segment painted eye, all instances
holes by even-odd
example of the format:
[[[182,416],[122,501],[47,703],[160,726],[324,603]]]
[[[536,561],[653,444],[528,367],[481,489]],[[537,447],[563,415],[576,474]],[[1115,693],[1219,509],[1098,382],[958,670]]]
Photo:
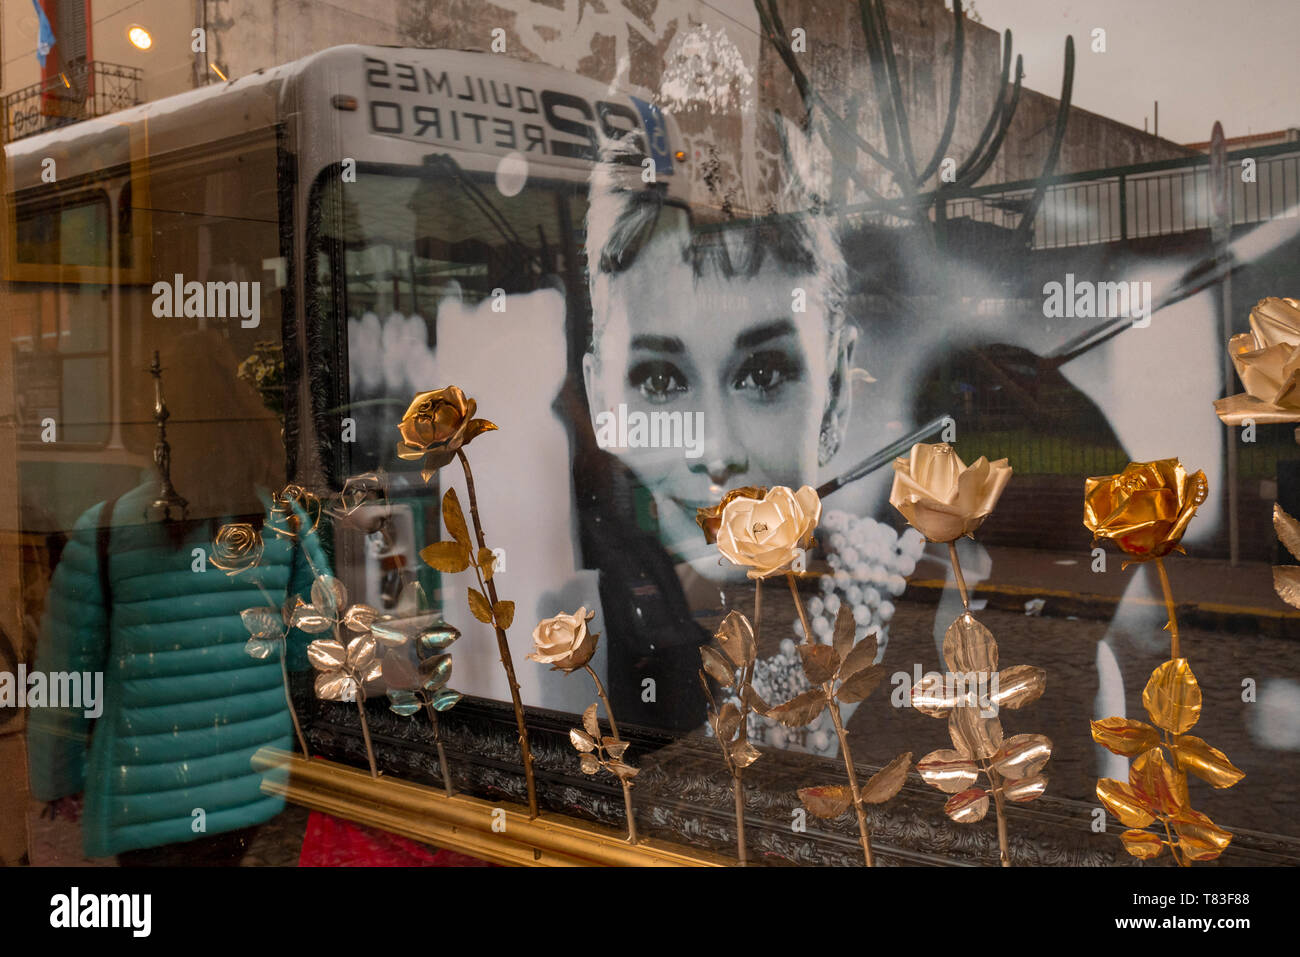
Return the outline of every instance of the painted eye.
[[[685,377],[676,366],[671,363],[662,361],[648,361],[639,363],[629,370],[628,383],[651,402],[667,402],[676,395],[688,391]]]
[[[746,359],[737,373],[733,387],[739,390],[755,390],[761,395],[767,395],[798,377],[801,366],[784,353],[773,351],[754,353]]]

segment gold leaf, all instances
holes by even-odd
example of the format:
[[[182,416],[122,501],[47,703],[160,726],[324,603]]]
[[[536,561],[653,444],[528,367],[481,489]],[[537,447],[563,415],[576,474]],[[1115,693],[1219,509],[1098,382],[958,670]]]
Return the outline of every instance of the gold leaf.
[[[925,782],[946,793],[953,794],[967,789],[977,781],[979,774],[979,768],[974,762],[962,756],[956,750],[939,749],[923,757],[917,764],[917,769]]]
[[[797,696],[792,700],[776,706],[770,710],[769,716],[790,727],[801,727],[807,725],[820,716],[828,701],[822,689],[813,689]]]
[[[1113,779],[1106,778],[1098,781],[1096,788],[1097,797],[1110,813],[1128,828],[1140,828],[1151,824],[1155,816],[1145,796],[1136,791],[1126,783]]]
[[[838,659],[842,661],[852,649],[856,632],[856,623],[849,602],[842,602],[834,624],[833,637],[833,647]]]
[[[967,612],[953,622],[946,631],[943,648],[945,659],[950,670],[958,672],[996,672],[998,663],[998,646],[991,633]]]
[[[744,705],[751,710],[765,716],[769,714],[772,709],[756,690],[750,684],[746,684],[741,690],[741,698]]]
[[[812,685],[821,685],[832,680],[839,663],[836,653],[830,646],[803,643],[798,646],[804,672]]]
[[[1001,789],[1005,798],[1016,803],[1026,803],[1036,799],[1045,792],[1048,782],[1047,775],[1038,774],[1032,776],[1013,781],[1004,782]]]
[[[1176,737],[1171,750],[1180,769],[1194,774],[1210,783],[1216,788],[1227,788],[1233,786],[1244,777],[1244,772],[1234,766],[1224,753],[1213,747],[1198,737],[1190,735],[1181,735]]]
[[[494,573],[496,557],[494,552],[489,548],[485,547],[478,550],[476,562],[483,576],[485,582],[491,581]]]
[[[720,645],[727,656],[739,669],[753,662],[756,656],[756,645],[752,627],[748,619],[740,612],[733,610],[723,620],[716,635]]]
[[[848,654],[844,659],[839,669],[838,677],[847,680],[864,668],[874,663],[878,650],[877,634],[873,631],[865,636]]]
[[[1300,522],[1283,510],[1279,504],[1275,503],[1273,511],[1273,521],[1275,530],[1280,541],[1297,561],[1300,561]]]
[[[939,718],[947,717],[957,705],[958,699],[950,690],[943,676],[931,671],[911,691],[911,703],[915,709],[928,716]]]
[[[1300,567],[1294,566],[1273,566],[1272,571],[1275,591],[1282,600],[1294,607],[1300,608]]]
[[[1189,805],[1188,791],[1186,775],[1174,769],[1167,760],[1162,748],[1154,748],[1136,758],[1130,768],[1129,782],[1136,790],[1145,795],[1151,805],[1167,815],[1177,814]]]
[[[989,766],[1003,777],[1014,779],[1032,777],[1038,774],[1051,756],[1052,743],[1046,736],[1039,734],[1019,734],[1007,739],[992,760]]]
[[[912,751],[898,756],[873,776],[859,790],[860,799],[865,803],[876,804],[884,803],[894,797],[905,783],[911,765]]]
[[[850,787],[843,785],[800,788],[797,793],[801,801],[810,813],[821,819],[833,819],[843,814],[852,805],[852,793]]]
[[[1165,842],[1156,835],[1143,830],[1132,829],[1124,831],[1120,836],[1126,851],[1133,856],[1144,860],[1156,858],[1163,852]]]
[[[723,742],[730,742],[735,736],[736,731],[739,726],[741,718],[740,712],[733,703],[727,702],[722,707],[718,715],[716,732]]]
[[[861,701],[870,695],[880,683],[885,675],[885,667],[878,665],[872,665],[860,671],[841,684],[836,693],[837,698],[843,703],[850,704]]]
[[[746,768],[762,755],[747,739],[736,743],[730,752],[731,761],[739,768]]]
[[[611,737],[607,736],[602,738],[601,744],[610,757],[617,760],[621,759],[629,746],[629,742],[615,739]]]
[[[475,588],[468,587],[468,600],[470,609],[475,618],[484,623],[492,624],[492,611],[486,598]]]
[[[634,777],[639,773],[639,769],[631,766],[619,760],[614,760],[605,763],[605,767],[621,781],[627,781]]]
[[[597,716],[597,710],[598,704],[594,702],[584,710],[582,717],[582,723],[586,732],[593,740],[600,737],[600,729]]]
[[[988,811],[989,801],[989,793],[977,787],[954,795],[946,802],[944,809],[946,814],[957,823],[973,823],[982,820]]]
[[[997,717],[982,717],[977,707],[956,707],[949,716],[949,732],[955,748],[965,756],[983,759],[992,757],[1003,744],[1003,730]]]
[[[580,755],[580,764],[582,772],[592,776],[598,772],[600,765],[598,759],[594,754],[585,753]]]
[[[472,546],[469,533],[461,506],[454,488],[449,488],[444,496],[442,504],[442,512],[444,523],[448,531],[456,541],[462,544],[467,552]]]
[[[457,573],[465,570],[469,564],[469,550],[458,542],[452,541],[440,541],[427,546],[420,551],[420,556],[424,562],[440,572],[449,573]]]
[[[579,729],[570,729],[569,735],[571,743],[579,752],[585,753],[594,751],[596,747],[596,743],[594,739],[583,731]]]
[[[1097,721],[1091,721],[1091,727],[1093,740],[1114,753],[1127,757],[1134,757],[1158,745],[1160,740],[1158,731],[1147,724],[1122,717],[1112,717]]]
[[[991,702],[1001,708],[1018,709],[1038,699],[1045,691],[1047,675],[1044,669],[1028,665],[1020,665],[998,672],[995,676],[997,691],[990,695]]]
[[[1217,826],[1204,814],[1188,808],[1172,820],[1172,825],[1179,838],[1179,847],[1189,859],[1201,861],[1215,859],[1226,849],[1232,838],[1231,832]]]
[[[1186,659],[1179,658],[1166,661],[1154,670],[1143,692],[1143,704],[1154,725],[1176,734],[1183,734],[1199,721],[1202,703],[1201,691]]]
[[[513,621],[515,606],[513,601],[505,600],[499,600],[493,608],[493,613],[497,625],[504,630],[509,628]]]
[[[710,646],[701,646],[700,653],[705,671],[724,688],[730,688],[734,685],[735,677],[735,669],[722,654]]]

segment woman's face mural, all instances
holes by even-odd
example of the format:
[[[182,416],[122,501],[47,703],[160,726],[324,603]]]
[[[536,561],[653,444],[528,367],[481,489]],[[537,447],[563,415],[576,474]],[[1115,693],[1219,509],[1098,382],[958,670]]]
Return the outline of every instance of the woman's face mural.
[[[690,241],[686,216],[678,210],[666,210],[655,232],[627,269],[601,278],[607,284],[595,298],[594,346],[584,359],[584,375],[597,439],[614,436],[605,426],[628,422],[627,439],[601,443],[634,471],[655,499],[661,540],[676,558],[691,558],[706,552],[695,518],[697,508],[715,504],[727,490],[741,485],[816,485],[820,447],[833,447],[848,415],[848,390],[844,388],[854,337],[828,315],[826,278],[766,255],[753,273],[723,269],[707,256],[698,265],[682,253]],[[763,238],[744,226],[710,237],[726,250],[727,262],[741,262],[751,253],[743,248]],[[683,424],[678,433],[652,426],[670,420],[653,413],[679,413]],[[676,447],[654,447],[662,435],[682,435]],[[633,430],[638,421],[651,424],[642,443]]]

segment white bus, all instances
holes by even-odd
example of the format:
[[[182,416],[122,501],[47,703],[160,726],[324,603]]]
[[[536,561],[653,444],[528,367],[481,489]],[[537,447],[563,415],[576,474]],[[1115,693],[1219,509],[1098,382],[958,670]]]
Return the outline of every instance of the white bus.
[[[16,238],[7,267],[14,324],[27,622],[34,628],[60,538],[89,506],[138,485],[154,472],[153,384],[147,370],[155,350],[161,352],[173,480],[195,518],[262,513],[257,491],[298,482],[321,493],[338,492],[350,475],[387,468],[395,519],[380,541],[339,537],[335,562],[354,596],[392,610],[415,579],[452,622],[471,631],[463,595],[418,561],[418,548],[439,537],[436,479],[428,486],[393,454],[399,419],[415,393],[451,383],[464,387],[502,430],[474,447],[489,535],[502,549],[502,596],[534,601],[574,580],[595,583],[569,549],[535,550],[550,535],[576,538],[564,502],[545,504],[519,496],[520,482],[546,482],[548,496],[568,493],[572,455],[561,418],[550,411],[580,374],[588,314],[583,241],[588,181],[601,139],[632,136],[642,177],[677,196],[687,158],[673,121],[649,101],[553,68],[483,53],[342,45],[286,65],[8,144],[8,212]],[[467,646],[455,665],[458,689],[503,698],[508,695],[492,652],[474,657]],[[515,627],[516,661],[528,650],[531,622]],[[525,679],[526,701],[557,703]]]

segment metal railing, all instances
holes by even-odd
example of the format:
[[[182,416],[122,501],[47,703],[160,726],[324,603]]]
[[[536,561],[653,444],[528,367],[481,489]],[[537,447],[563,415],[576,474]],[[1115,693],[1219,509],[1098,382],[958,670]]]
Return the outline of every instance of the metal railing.
[[[1035,250],[1090,245],[1182,233],[1210,227],[1212,212],[1208,154],[1052,177],[1032,226],[1030,248]],[[1300,215],[1300,143],[1285,143],[1230,153],[1227,158],[1229,220],[1233,227]],[[952,191],[943,208],[947,219],[987,224],[1010,230],[1018,227],[1038,182],[1027,180]],[[905,203],[899,199],[864,205],[844,210],[846,215],[897,225],[904,222]],[[934,196],[926,193],[913,201],[924,209]]]
[[[67,69],[52,77],[9,94],[3,98],[3,138],[5,142],[15,141],[67,124],[112,113],[140,103],[141,72],[139,68],[98,61],[84,61],[69,65]]]

